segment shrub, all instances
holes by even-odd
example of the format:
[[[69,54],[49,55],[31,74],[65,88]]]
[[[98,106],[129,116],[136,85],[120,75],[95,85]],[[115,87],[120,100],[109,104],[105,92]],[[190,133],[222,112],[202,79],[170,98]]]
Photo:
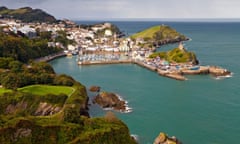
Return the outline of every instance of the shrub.
[[[61,75],[59,75],[54,78],[53,83],[55,85],[72,86],[73,86],[74,82],[75,82],[73,78],[64,74]]]

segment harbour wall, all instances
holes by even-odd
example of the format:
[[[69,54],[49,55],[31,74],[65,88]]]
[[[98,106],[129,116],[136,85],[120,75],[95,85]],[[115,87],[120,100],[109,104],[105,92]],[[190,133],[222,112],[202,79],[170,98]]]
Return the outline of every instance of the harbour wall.
[[[124,64],[122,63],[129,64],[136,64],[147,69],[157,73],[162,76],[182,81],[187,80],[187,78],[183,75],[192,75],[207,74],[211,74],[214,76],[225,76],[231,74],[230,72],[225,69],[215,66],[199,66],[199,69],[195,70],[188,69],[172,70],[163,70],[145,63],[137,60],[130,59],[128,60],[119,60],[101,61],[92,61],[78,62],[79,65],[92,65],[111,64]]]

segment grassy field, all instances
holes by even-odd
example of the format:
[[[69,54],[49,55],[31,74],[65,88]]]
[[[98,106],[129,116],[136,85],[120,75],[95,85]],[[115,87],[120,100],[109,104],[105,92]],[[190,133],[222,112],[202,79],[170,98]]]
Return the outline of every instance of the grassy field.
[[[157,40],[159,40],[167,38],[173,39],[182,35],[179,33],[174,29],[168,26],[164,25],[157,25],[159,26],[154,26],[137,33],[131,36],[131,38],[137,39],[138,38],[149,38],[151,39],[155,37],[156,33],[161,33],[161,37]]]
[[[153,34],[160,30],[160,26],[155,26],[150,28],[135,34],[130,37],[135,38],[143,38],[147,37],[151,38],[155,35]]]
[[[57,86],[41,85],[30,85],[32,86],[28,86],[21,88],[17,89],[22,92],[31,93],[36,95],[40,95],[53,94],[57,95],[63,93],[61,94],[65,94],[69,96],[75,91],[75,89],[71,87],[63,86]]]

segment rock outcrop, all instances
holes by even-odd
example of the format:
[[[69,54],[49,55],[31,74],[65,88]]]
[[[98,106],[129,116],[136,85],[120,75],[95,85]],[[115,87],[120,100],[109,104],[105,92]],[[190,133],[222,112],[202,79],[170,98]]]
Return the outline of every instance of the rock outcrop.
[[[216,66],[210,66],[209,69],[209,73],[213,75],[214,76],[219,77],[224,76],[222,77],[226,76],[230,76],[231,74],[231,72],[226,69],[221,68]]]
[[[168,137],[165,133],[161,132],[160,133],[155,140],[153,144],[183,144],[175,137]]]
[[[26,109],[28,105],[27,102],[22,101],[16,104],[9,104],[6,109],[5,112],[5,114],[13,114],[19,111],[22,111]]]
[[[45,116],[52,115],[59,112],[62,108],[63,107],[54,106],[51,104],[45,102],[41,102],[38,107],[34,114],[36,116]]]
[[[113,108],[114,110],[121,111],[126,111],[126,102],[120,99],[116,94],[112,93],[104,92],[99,93],[95,98],[94,96],[93,103],[96,103],[100,105],[101,107],[106,108]]]
[[[89,89],[89,91],[94,92],[100,92],[101,87],[97,86],[91,86]]]

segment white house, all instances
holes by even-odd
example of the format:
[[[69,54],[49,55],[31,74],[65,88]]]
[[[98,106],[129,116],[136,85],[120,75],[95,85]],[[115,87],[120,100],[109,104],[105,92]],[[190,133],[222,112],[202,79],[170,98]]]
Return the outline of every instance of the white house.
[[[113,35],[111,30],[107,29],[106,31],[105,29],[105,36],[110,37]]]
[[[76,47],[72,45],[68,45],[68,50],[72,51],[76,49]]]
[[[30,38],[36,37],[36,30],[34,28],[30,28],[30,26],[28,25],[26,25],[22,27],[17,30],[23,33]]]

